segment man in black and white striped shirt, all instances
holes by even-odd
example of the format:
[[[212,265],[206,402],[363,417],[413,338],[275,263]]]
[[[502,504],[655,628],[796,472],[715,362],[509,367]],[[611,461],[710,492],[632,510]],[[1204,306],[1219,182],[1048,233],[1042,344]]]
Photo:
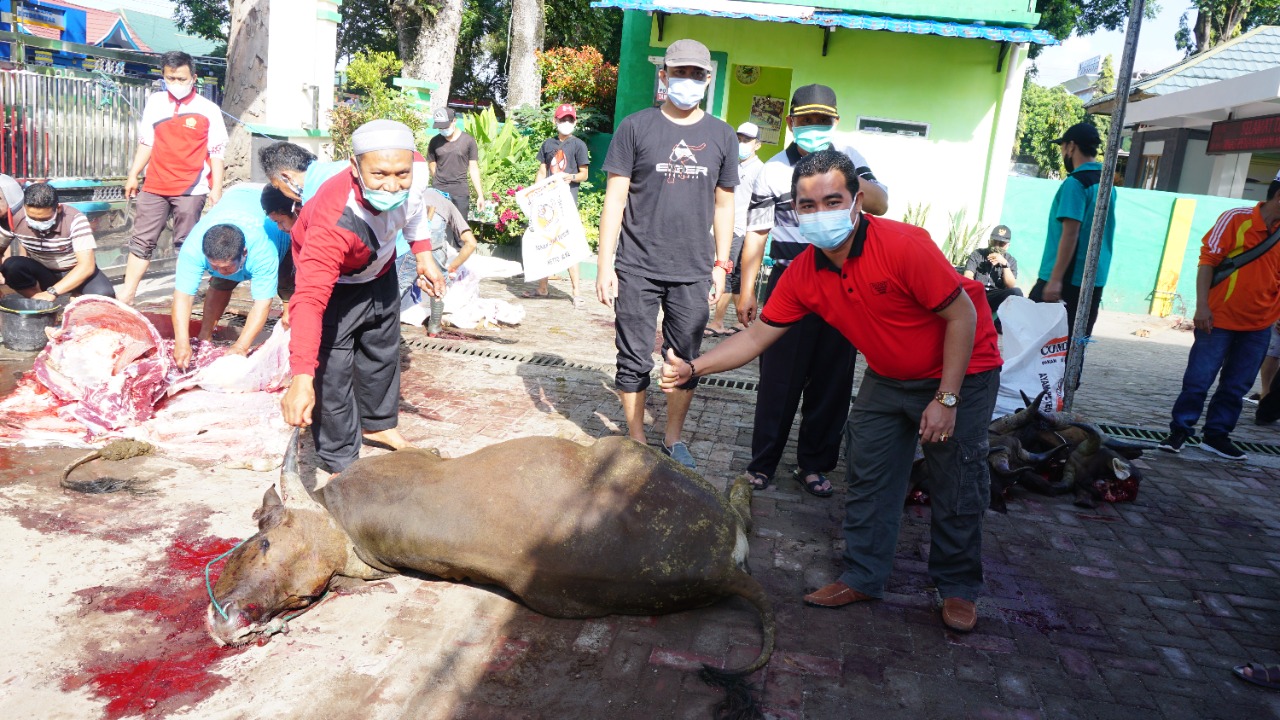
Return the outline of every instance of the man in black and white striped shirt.
[[[46,183],[35,183],[25,188],[23,208],[12,215],[12,234],[0,233],[0,255],[7,250],[8,256],[0,266],[0,281],[25,297],[53,301],[60,295],[79,293],[116,297],[112,284],[97,266],[94,255],[96,244],[89,221],[79,210],[60,204],[56,188]]]
[[[804,490],[824,498],[834,492],[824,474],[835,468],[852,392],[856,348],[837,330],[816,315],[810,315],[761,355],[759,384],[752,440],[752,459],[746,468],[754,488],[760,489],[772,483],[785,448],[797,408],[801,408],[802,420],[797,445],[797,466],[793,475]],[[793,169],[803,156],[832,147],[849,157],[862,183],[864,212],[882,216],[887,210],[887,192],[855,149],[837,140],[833,133],[839,118],[834,90],[817,84],[800,87],[793,94],[787,124],[795,141],[764,164],[754,183],[747,215],[746,236],[741,256],[741,288],[737,305],[738,321],[748,324],[756,318],[755,282],[762,260],[766,238],[771,238],[770,255],[774,262],[765,297],[774,289],[790,262],[810,245],[800,235],[792,194]]]

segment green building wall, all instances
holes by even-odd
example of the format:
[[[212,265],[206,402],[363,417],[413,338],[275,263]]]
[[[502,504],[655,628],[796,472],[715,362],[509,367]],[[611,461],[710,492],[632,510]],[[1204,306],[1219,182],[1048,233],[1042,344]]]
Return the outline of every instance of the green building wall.
[[[1195,309],[1195,277],[1202,238],[1225,210],[1251,204],[1238,199],[1123,188],[1117,190],[1116,221],[1112,261],[1103,301],[1105,310],[1148,314],[1169,229],[1174,201],[1180,198],[1192,198],[1196,205],[1179,276],[1172,312],[1189,316]],[[1009,226],[1014,236],[1009,249],[1019,262],[1018,286],[1028,291],[1035,282],[1047,237],[1049,208],[1061,181],[1016,177],[1008,181],[1001,223]]]
[[[696,38],[726,60],[719,69],[721,97],[712,98],[712,107],[725,108],[719,115],[733,126],[746,120],[750,102],[740,91],[755,92],[754,86],[740,86],[732,74],[736,64],[788,69],[791,86],[780,95],[789,103],[791,90],[810,83],[828,84],[836,91],[842,116],[839,130],[867,159],[874,171],[890,188],[890,217],[901,218],[910,203],[928,203],[935,209],[928,227],[939,241],[946,228],[948,212],[964,208],[971,219],[991,208],[987,222],[995,224],[1012,142],[1011,128],[997,134],[996,122],[1008,100],[1006,78],[1014,64],[1006,61],[998,73],[999,42],[877,31],[836,30],[828,36],[827,55],[822,55],[825,28],[795,24],[689,15],[666,15],[661,41],[655,20],[644,12],[628,11],[624,17],[616,120],[651,105],[656,70],[647,57],[663,55],[666,46],[680,38]],[[927,139],[856,131],[859,116],[929,124]],[[1021,86],[1020,78],[1012,92],[1015,109]],[[991,173],[1001,176],[989,195]],[[780,146],[766,146],[765,156],[778,151]]]
[[[824,0],[821,4],[822,9],[841,10],[856,14],[886,15],[941,20],[970,23],[982,21],[990,24],[1032,27],[1038,23],[1040,15],[1034,12],[1034,4],[1023,0],[927,0]],[[813,0],[769,0],[773,3],[802,6],[814,6]]]

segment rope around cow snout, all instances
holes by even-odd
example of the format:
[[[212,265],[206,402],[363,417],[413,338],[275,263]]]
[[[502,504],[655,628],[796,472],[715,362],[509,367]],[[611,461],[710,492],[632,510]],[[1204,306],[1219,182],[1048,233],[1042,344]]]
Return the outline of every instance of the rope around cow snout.
[[[210,570],[213,565],[227,557],[246,542],[250,538],[246,538],[238,543],[230,549],[207,563],[204,572],[206,583],[206,588],[212,605],[217,612],[224,620],[228,620],[229,616],[218,602],[215,597],[212,589],[210,577]]]

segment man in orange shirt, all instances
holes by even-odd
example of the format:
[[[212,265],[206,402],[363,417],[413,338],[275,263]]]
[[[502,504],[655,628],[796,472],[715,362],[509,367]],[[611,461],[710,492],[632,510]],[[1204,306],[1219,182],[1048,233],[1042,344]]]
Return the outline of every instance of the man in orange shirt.
[[[1220,265],[1263,243],[1280,225],[1280,175],[1270,184],[1265,201],[1253,207],[1235,208],[1224,213],[1203,239],[1197,278],[1197,306],[1194,317],[1195,336],[1180,394],[1172,409],[1171,433],[1159,444],[1161,450],[1177,453],[1192,435],[1210,387],[1217,377],[1217,389],[1209,403],[1201,449],[1229,460],[1244,460],[1247,456],[1229,438],[1242,410],[1243,398],[1252,385],[1268,347],[1271,326],[1280,318],[1280,247],[1273,247],[1213,285],[1213,276]]]

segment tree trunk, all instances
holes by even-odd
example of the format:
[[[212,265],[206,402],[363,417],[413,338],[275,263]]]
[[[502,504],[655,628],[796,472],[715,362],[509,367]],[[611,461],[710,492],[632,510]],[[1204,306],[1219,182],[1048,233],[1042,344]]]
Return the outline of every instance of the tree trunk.
[[[404,63],[402,76],[434,83],[438,87],[432,94],[432,110],[446,107],[448,100],[462,18],[464,0],[394,0],[391,7],[396,28],[400,55]]]
[[[541,81],[535,53],[543,48],[545,33],[545,15],[544,0],[512,0],[511,35],[509,50],[509,67],[506,109],[509,113],[519,107],[541,105]]]
[[[1196,22],[1193,30],[1196,46],[1196,53],[1203,52],[1213,46],[1212,29],[1212,10],[1202,9],[1197,12]]]
[[[230,4],[230,20],[228,38],[226,86],[222,107],[225,111],[247,123],[259,123],[265,118],[265,94],[267,77],[269,0],[232,0]],[[225,154],[226,184],[249,179],[252,165],[251,134],[244,125],[227,119],[229,140]]]

